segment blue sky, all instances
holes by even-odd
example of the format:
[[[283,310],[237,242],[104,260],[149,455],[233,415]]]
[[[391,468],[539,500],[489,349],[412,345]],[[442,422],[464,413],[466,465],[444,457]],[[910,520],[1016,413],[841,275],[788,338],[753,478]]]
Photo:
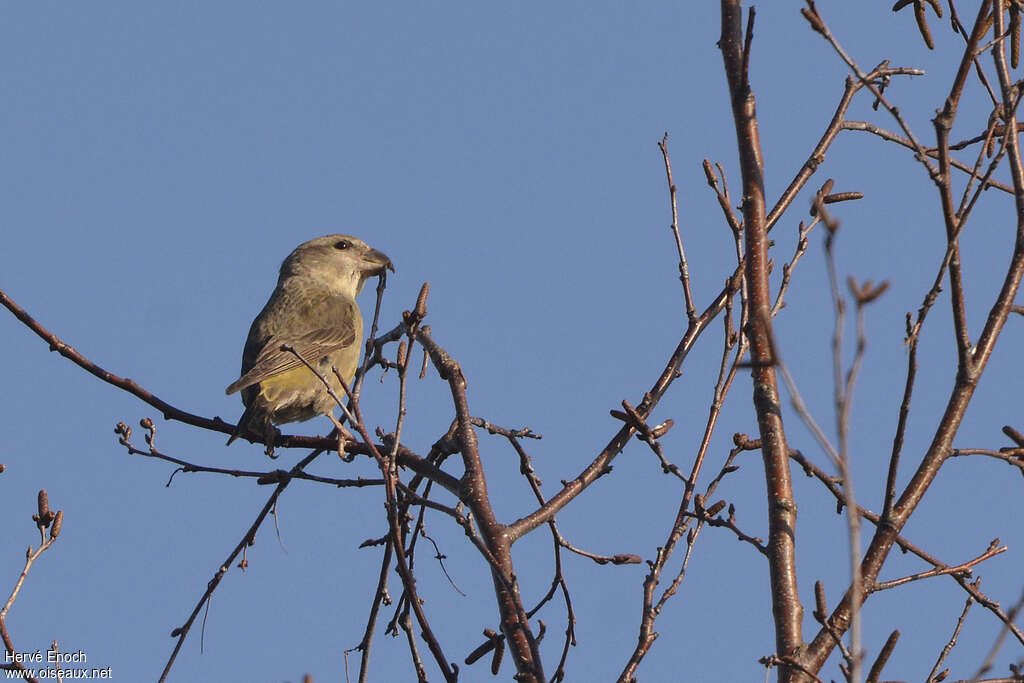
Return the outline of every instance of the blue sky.
[[[529,426],[545,439],[528,445],[548,496],[585,466],[619,426],[607,410],[640,398],[660,371],[685,326],[658,139],[668,130],[695,296],[702,309],[734,267],[733,243],[699,165],[705,157],[722,163],[737,198],[739,178],[713,4],[591,2],[459,5],[451,3],[112,3],[8,5],[0,28],[0,288],[87,357],[188,411],[235,420],[242,406],[222,389],[236,377],[245,331],[273,288],[279,263],[295,245],[319,234],[354,233],[395,261],[382,312],[386,328],[412,307],[421,283],[430,281],[429,319],[435,338],[463,364],[473,413],[507,427]],[[0,519],[6,521],[0,587],[12,586],[36,533],[30,519],[40,487],[66,515],[62,539],[36,564],[7,622],[19,650],[43,649],[55,638],[123,681],[155,680],[171,649],[170,630],[181,623],[270,493],[249,481],[180,474],[168,488],[168,465],[125,454],[112,432],[115,422],[155,418],[160,449],[184,459],[225,467],[270,468],[259,448],[162,420],[154,410],[60,359],[11,316],[0,315],[5,365]],[[338,490],[296,482],[278,505],[283,549],[268,524],[248,553],[249,570],[232,569],[213,598],[201,653],[197,630],[183,648],[170,680],[344,681],[343,651],[358,643],[378,571],[379,551],[356,549],[364,539],[383,535],[382,496],[376,489]],[[837,190],[865,191],[866,199],[840,208],[839,272],[893,283],[868,315],[869,347],[852,417],[857,494],[864,505],[878,511],[904,375],[903,316],[918,307],[945,247],[934,187],[908,153],[858,133],[845,133],[810,186],[835,176]],[[765,562],[721,529],[703,533],[681,590],[656,624],[661,636],[638,674],[647,681],[762,680],[758,659],[774,650]],[[777,197],[818,139],[842,91],[846,68],[798,16],[797,2],[759,5],[751,75],[758,101],[769,197]],[[1007,606],[1020,596],[1024,534],[1010,517],[1020,513],[1020,479],[1001,462],[953,461],[945,467],[906,535],[952,565],[975,556],[997,535],[1011,550],[981,567],[984,590]],[[562,532],[576,545],[602,554],[633,553],[649,560],[664,540],[681,491],[640,443],[633,443],[606,476],[559,516]],[[946,23],[933,22],[939,49],[931,54],[919,43],[910,13],[821,3],[833,30],[865,68],[883,60],[927,69],[930,76],[894,82],[888,92],[926,142],[958,56]],[[636,640],[644,566],[611,567],[566,557],[579,625],[568,680],[610,680],[620,672]],[[819,233],[813,235],[776,328],[782,350],[818,420],[832,435],[830,341],[832,317]],[[427,517],[462,597],[423,554],[419,584],[450,659],[460,662],[497,621],[486,568],[448,518]],[[904,631],[886,676],[923,679],[952,630],[965,596],[947,578],[872,597],[866,612],[866,645],[872,658],[892,628]],[[847,578],[845,527],[827,493],[797,475],[799,583],[809,614],[814,580],[824,580],[834,602]],[[667,457],[688,470],[706,418],[721,345],[718,324],[699,344],[654,418],[677,422],[664,442]],[[1020,423],[1020,369],[1013,357],[1024,341],[1019,317],[1010,322],[956,445],[994,448],[1007,445],[998,428]],[[964,243],[971,329],[980,329],[1012,244],[1013,204],[989,192]],[[928,321],[901,482],[927,445],[952,382],[954,349],[945,296]],[[446,390],[433,373],[411,386],[406,440],[421,454],[446,430],[452,414]],[[481,434],[495,508],[508,520],[534,505],[506,443]],[[749,453],[719,493],[736,505],[739,524],[750,534],[766,535],[760,459]],[[708,457],[716,473],[737,431],[755,434],[748,377],[739,377]],[[999,628],[976,606],[949,662],[956,677],[972,675]],[[528,604],[544,593],[550,580],[550,539],[541,532],[517,545],[516,558]],[[371,425],[393,426],[396,382],[375,371],[366,384],[364,410]],[[403,642],[377,635],[371,680],[413,679]],[[774,231],[776,263],[789,258],[809,200],[804,194]],[[557,605],[546,610],[548,672],[553,671],[566,617]],[[791,443],[824,467],[828,462],[786,405]],[[372,463],[325,460],[316,471],[338,477],[375,476]],[[966,101],[954,139],[982,130],[988,112]],[[883,579],[924,570],[920,563],[895,555]],[[851,115],[894,127],[864,99]],[[330,424],[320,419],[285,431],[325,434]],[[490,677],[482,662],[465,670],[464,681]],[[1021,657],[1011,647],[998,666]]]

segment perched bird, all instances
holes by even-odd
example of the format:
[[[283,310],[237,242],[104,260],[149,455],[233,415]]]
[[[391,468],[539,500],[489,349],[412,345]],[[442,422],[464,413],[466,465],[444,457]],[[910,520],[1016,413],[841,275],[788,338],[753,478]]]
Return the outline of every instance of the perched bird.
[[[274,425],[307,420],[318,415],[327,415],[342,430],[332,411],[336,404],[321,380],[292,352],[281,347],[290,347],[328,381],[337,396],[344,399],[344,392],[333,368],[350,384],[357,368],[363,339],[363,321],[356,299],[368,278],[394,268],[389,258],[358,239],[347,235],[328,235],[300,244],[283,262],[276,287],[263,309],[252,323],[243,351],[240,377],[226,388],[227,395],[240,390],[245,410],[228,444],[243,434],[250,433],[263,439],[269,456],[273,454],[273,443],[279,432]]]

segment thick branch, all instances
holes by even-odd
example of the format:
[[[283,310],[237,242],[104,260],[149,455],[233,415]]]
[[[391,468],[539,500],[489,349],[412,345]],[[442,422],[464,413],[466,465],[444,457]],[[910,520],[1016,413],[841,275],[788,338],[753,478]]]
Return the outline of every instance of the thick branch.
[[[491,506],[473,422],[466,395],[466,381],[457,362],[432,339],[427,328],[415,327],[414,335],[427,352],[442,378],[448,382],[456,412],[457,428],[456,437],[459,441],[464,469],[459,498],[470,508],[487,549],[493,557],[492,574],[504,634],[518,673],[517,680],[533,683],[545,680],[536,639],[533,635],[520,597],[511,556],[512,538],[503,524],[499,523]]]
[[[757,415],[767,487],[769,527],[768,551],[778,656],[785,658],[797,655],[802,644],[801,628],[803,609],[800,603],[796,577],[795,544],[796,506],[793,497],[786,439],[782,422],[774,360],[769,277],[767,223],[762,162],[754,96],[748,78],[749,51],[755,12],[750,11],[745,42],[742,29],[742,9],[739,0],[721,0],[722,30],[719,44],[728,81],[742,172],[746,278],[750,315],[745,332],[750,342],[754,405]],[[795,669],[783,666],[779,671],[780,681],[799,680],[804,677]]]

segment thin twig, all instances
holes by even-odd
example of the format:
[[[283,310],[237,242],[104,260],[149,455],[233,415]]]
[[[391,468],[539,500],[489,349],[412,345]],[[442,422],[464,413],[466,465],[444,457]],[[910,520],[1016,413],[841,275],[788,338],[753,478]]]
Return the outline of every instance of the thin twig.
[[[683,289],[687,318],[692,321],[696,316],[696,311],[691,290],[688,265],[680,232],[678,207],[677,206],[677,187],[673,179],[670,159],[667,147],[668,139],[667,131],[658,145],[663,157],[665,169],[669,190],[672,220],[670,227],[674,237],[679,258],[679,271],[680,279]]]
[[[933,683],[940,667],[957,643],[958,638],[971,607],[974,603],[974,597],[968,596],[961,614],[958,619],[952,635],[941,651],[932,669],[929,673],[926,679],[926,683]],[[980,580],[976,580],[972,585],[976,587]]]

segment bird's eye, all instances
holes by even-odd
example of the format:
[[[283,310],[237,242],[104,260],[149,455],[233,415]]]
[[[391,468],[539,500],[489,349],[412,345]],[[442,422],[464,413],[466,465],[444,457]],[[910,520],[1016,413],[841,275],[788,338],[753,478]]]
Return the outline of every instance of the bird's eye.
[[[344,250],[348,249],[351,245],[347,240],[341,240],[335,243],[334,247],[339,250]]]

